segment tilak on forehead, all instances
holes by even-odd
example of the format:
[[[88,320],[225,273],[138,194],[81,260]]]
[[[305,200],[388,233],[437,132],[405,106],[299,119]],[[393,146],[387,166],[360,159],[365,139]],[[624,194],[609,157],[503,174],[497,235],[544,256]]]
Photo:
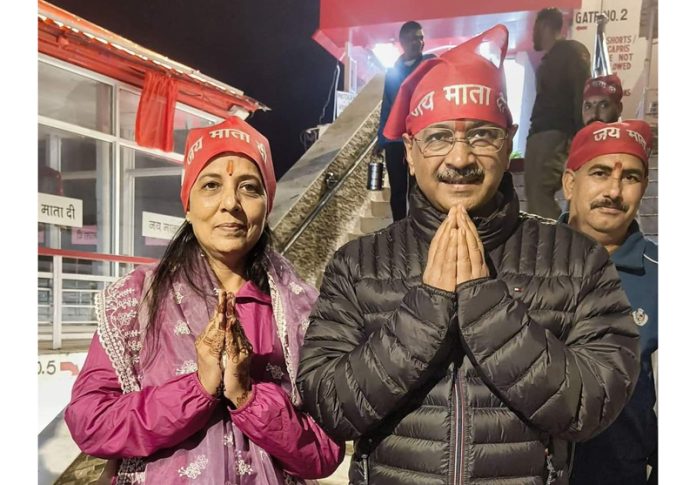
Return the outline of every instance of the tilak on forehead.
[[[180,196],[184,209],[188,210],[191,190],[200,173],[208,163],[220,155],[228,153],[237,154],[251,160],[259,168],[267,196],[267,213],[271,212],[276,188],[276,181],[270,147],[267,139],[250,125],[236,116],[233,116],[216,125],[190,130],[187,137],[184,164],[184,171]],[[230,176],[233,172],[233,162],[229,161],[225,170]]]
[[[652,130],[648,124],[641,120],[624,120],[626,121],[612,123],[594,122],[586,126],[575,135],[571,145],[567,162],[567,168],[574,171],[579,169],[588,162],[602,155],[615,154],[628,154],[633,155],[640,159],[647,169],[653,139]]]
[[[444,53],[440,57],[422,62],[402,84],[396,97],[384,130],[385,138],[399,140],[402,134],[414,135],[429,125],[442,121],[465,119],[486,121],[504,128],[512,126],[512,117],[507,104],[503,62],[507,53],[508,31],[502,24],[496,26]]]

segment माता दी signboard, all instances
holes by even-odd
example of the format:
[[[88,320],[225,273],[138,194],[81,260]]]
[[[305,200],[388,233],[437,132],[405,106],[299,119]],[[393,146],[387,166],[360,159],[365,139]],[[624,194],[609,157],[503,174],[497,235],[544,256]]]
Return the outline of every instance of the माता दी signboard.
[[[62,226],[79,227],[83,227],[83,205],[82,200],[78,199],[42,193],[38,193],[38,222]]]

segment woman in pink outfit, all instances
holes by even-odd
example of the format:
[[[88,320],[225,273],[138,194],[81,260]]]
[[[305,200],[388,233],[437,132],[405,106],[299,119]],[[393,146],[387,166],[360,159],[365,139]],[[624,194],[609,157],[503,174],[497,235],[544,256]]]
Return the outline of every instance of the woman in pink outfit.
[[[181,199],[187,218],[157,265],[141,266],[106,289],[97,298],[98,328],[84,366],[74,386],[65,418],[75,441],[86,454],[110,459],[111,483],[204,484],[291,484],[332,474],[343,457],[343,444],[334,442],[300,407],[301,403],[295,380],[307,318],[318,293],[298,277],[288,262],[269,248],[270,231],[267,223],[276,185],[268,140],[242,120],[233,117],[214,126],[192,130],[188,135]]]

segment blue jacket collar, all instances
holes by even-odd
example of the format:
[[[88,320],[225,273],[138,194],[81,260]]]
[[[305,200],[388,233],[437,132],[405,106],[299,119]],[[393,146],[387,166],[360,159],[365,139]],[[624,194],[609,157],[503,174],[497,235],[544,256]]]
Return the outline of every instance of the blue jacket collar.
[[[642,270],[644,267],[644,260],[643,256],[645,251],[646,241],[643,234],[640,230],[637,221],[634,220],[630,225],[624,243],[611,255],[611,259],[617,268],[633,270]],[[567,225],[570,213],[565,212],[560,215],[559,222]]]
[[[646,243],[643,233],[639,229],[638,223],[634,220],[629,227],[626,239],[622,245],[611,255],[611,259],[618,268],[641,270],[644,268],[644,255]]]

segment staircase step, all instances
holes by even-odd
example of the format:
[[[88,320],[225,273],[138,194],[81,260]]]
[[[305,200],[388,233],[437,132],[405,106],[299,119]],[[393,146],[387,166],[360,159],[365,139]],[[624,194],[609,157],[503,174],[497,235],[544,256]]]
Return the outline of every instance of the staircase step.
[[[390,187],[390,183],[388,173],[385,166],[384,170],[383,185],[384,188]]]
[[[386,227],[392,223],[391,217],[384,218],[370,217],[362,217],[360,220],[360,230],[363,234],[367,234],[375,232],[382,229]]]
[[[347,233],[346,238],[346,243],[353,240],[363,236],[364,234],[359,233],[351,231],[352,232]]]
[[[374,201],[374,200],[370,202],[369,213],[372,217],[381,218],[391,218],[392,214],[390,204],[388,201]]]
[[[345,485],[349,483],[349,472],[351,456],[347,454],[342,462],[334,473],[330,476],[326,478],[318,480],[318,484],[323,485]]]
[[[331,476],[317,481],[321,485],[346,485],[348,482],[348,474],[350,465],[351,457],[354,451],[353,448],[353,442],[350,441],[346,443],[345,455],[343,460],[336,471]]]
[[[389,202],[390,190],[384,189],[380,191],[367,191],[368,196],[368,200],[372,201],[381,202]]]

